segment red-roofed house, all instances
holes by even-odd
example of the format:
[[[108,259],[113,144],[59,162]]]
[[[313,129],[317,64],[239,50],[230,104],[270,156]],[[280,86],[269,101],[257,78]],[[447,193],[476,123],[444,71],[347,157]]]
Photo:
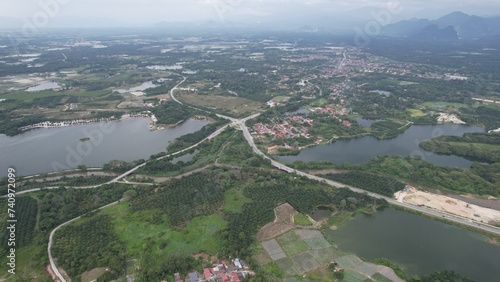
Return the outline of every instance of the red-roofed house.
[[[230,280],[228,276],[227,275],[223,275],[222,278],[224,282],[230,282]]]
[[[205,268],[203,269],[204,273],[205,279],[207,279],[211,277],[212,277],[212,275],[209,269],[207,268]]]
[[[239,282],[240,280],[237,273],[234,272],[230,274],[232,274],[232,281],[235,282]]]

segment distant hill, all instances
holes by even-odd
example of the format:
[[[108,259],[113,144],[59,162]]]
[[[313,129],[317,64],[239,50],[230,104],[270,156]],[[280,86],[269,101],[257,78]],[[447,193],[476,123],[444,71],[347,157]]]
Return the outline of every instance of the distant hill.
[[[500,34],[500,16],[486,18],[467,14],[460,12],[453,12],[435,20],[423,19],[414,19],[403,21],[384,27],[383,31],[384,35],[426,39],[432,39],[440,35],[445,36],[440,39],[452,39],[454,37],[450,28],[454,30],[458,38],[471,39],[494,36]],[[426,31],[431,34],[425,35]]]
[[[432,24],[420,29],[409,35],[409,38],[420,40],[454,40],[458,39],[458,35],[456,31],[452,26],[448,26],[444,28],[440,28],[437,24]]]

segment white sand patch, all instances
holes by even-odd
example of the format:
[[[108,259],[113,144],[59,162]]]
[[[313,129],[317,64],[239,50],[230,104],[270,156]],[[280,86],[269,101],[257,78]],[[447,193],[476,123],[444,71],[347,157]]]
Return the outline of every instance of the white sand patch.
[[[444,123],[463,124],[467,124],[455,115],[446,113],[440,113],[438,118],[437,119],[438,123]]]
[[[411,187],[409,191],[400,191],[395,193],[395,196],[398,201],[419,206],[424,206],[429,208],[446,212],[480,222],[489,223],[496,223],[500,222],[500,211],[482,207],[464,202],[447,196],[434,194],[418,190]]]

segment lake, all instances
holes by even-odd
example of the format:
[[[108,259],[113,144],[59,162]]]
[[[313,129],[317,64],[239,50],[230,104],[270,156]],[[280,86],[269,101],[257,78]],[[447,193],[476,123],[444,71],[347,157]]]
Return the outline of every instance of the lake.
[[[56,89],[60,89],[61,87],[60,85],[54,82],[46,82],[48,83],[43,83],[33,87],[29,87],[26,91],[31,92],[36,92],[45,90]]]
[[[416,126],[414,125],[395,138],[386,140],[378,140],[371,136],[364,137],[345,140],[339,140],[333,143],[310,147],[301,151],[297,156],[285,156],[279,157],[280,161],[290,163],[298,160],[306,162],[313,161],[330,161],[336,164],[342,164],[346,162],[353,164],[359,164],[367,162],[376,156],[386,155],[409,156],[420,156],[425,160],[439,166],[444,166],[464,168],[470,168],[472,161],[456,156],[439,155],[421,149],[418,145],[421,141],[428,140],[442,135],[457,136],[461,136],[465,133],[480,132],[484,132],[484,129],[475,126],[461,125],[436,125]]]
[[[342,251],[353,253],[368,260],[384,257],[399,265],[406,273],[411,274],[425,275],[435,271],[454,270],[476,281],[497,281],[500,276],[500,268],[498,264],[500,260],[500,246],[489,243],[486,236],[424,217],[391,208],[386,208],[370,216],[360,213],[336,230],[325,229],[328,238],[332,240]]]
[[[112,160],[132,161],[139,159],[147,159],[152,155],[166,150],[167,145],[176,138],[199,130],[210,122],[203,120],[197,120],[191,119],[184,122],[175,127],[156,131],[149,131],[149,119],[139,118],[141,119],[130,119],[114,122],[68,127],[40,129],[34,130],[12,137],[0,134],[0,176],[6,176],[8,167],[14,167],[19,175],[28,175],[64,169],[75,168],[80,164],[101,167],[106,163]],[[79,140],[86,137],[93,138],[87,142]]]

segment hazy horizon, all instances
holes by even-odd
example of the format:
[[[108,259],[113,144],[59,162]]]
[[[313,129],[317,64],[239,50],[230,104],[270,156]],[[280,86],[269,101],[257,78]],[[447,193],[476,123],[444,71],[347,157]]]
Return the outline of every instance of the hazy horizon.
[[[482,16],[491,16],[500,15],[500,5],[492,0],[465,0],[459,1],[445,0],[438,3],[425,0],[403,0],[390,2],[374,0],[348,1],[340,0],[190,0],[89,0],[84,1],[68,0],[17,0],[13,1],[3,1],[0,11],[0,27],[5,28],[22,27],[27,21],[34,22],[38,21],[42,27],[49,27],[108,26],[112,27],[123,26],[147,26],[162,22],[187,22],[192,23],[208,21],[253,24],[276,22],[288,22],[298,24],[308,24],[322,17],[340,21],[359,20],[368,19],[372,13],[387,9],[388,5],[397,6],[399,12],[392,14],[391,23],[412,18],[427,18],[434,19],[454,11],[460,11],[468,14]]]

